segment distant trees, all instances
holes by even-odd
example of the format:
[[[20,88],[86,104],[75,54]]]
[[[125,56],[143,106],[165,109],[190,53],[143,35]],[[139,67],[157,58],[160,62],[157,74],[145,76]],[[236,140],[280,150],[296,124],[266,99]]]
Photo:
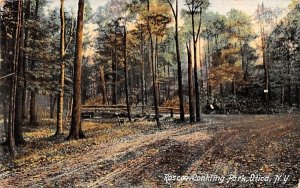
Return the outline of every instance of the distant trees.
[[[299,72],[300,68],[299,58],[299,51],[300,49],[299,44],[300,34],[299,30],[300,16],[300,10],[295,6],[291,3],[291,10],[283,20],[277,25],[265,42],[266,44],[265,52],[270,68],[270,84],[276,92],[274,93],[272,98],[279,98],[274,95],[276,93],[280,93],[281,104],[287,102],[291,107],[294,102],[299,108],[299,84],[300,76]]]

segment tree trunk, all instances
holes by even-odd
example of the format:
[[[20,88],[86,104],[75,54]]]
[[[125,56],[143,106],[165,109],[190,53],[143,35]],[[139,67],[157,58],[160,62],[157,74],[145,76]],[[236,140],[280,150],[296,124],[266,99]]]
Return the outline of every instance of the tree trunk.
[[[60,39],[60,81],[58,97],[57,110],[57,124],[56,131],[55,135],[58,135],[63,134],[63,122],[64,102],[64,97],[65,77],[65,65],[64,61],[65,51],[65,24],[64,5],[64,0],[61,0],[60,15],[61,26]]]
[[[220,89],[220,94],[222,98],[224,95],[223,83],[221,81],[220,87],[219,85]]]
[[[127,51],[126,53],[127,47],[126,49],[127,41],[127,35],[126,26],[124,26],[124,36],[123,40],[124,50],[124,64],[125,80],[125,90],[126,100],[127,114],[129,122],[131,122],[131,112],[129,100],[128,82],[128,76],[127,59]]]
[[[236,93],[236,86],[235,75],[233,76],[232,85],[232,95],[234,95],[235,97]]]
[[[155,40],[154,56],[154,63],[155,67],[154,68],[155,72],[154,74],[156,82],[156,88],[157,98],[158,106],[160,106],[161,102],[160,89],[159,76],[159,72],[158,57],[158,38],[156,35]]]
[[[300,93],[299,84],[297,84],[296,87],[296,102],[298,110],[299,112],[300,110]]]
[[[2,110],[3,116],[3,124],[5,132],[5,135],[8,141],[9,136],[8,127],[8,121],[9,117],[8,115],[9,111],[9,107],[8,102],[9,102],[8,93],[6,92],[4,93],[3,93],[5,97],[2,102],[4,103],[2,103],[3,105],[3,112]]]
[[[26,119],[27,117],[26,108],[27,110],[26,105],[27,93],[26,88],[27,88],[26,84],[26,80],[24,80],[24,87],[22,97],[22,121],[24,122]]]
[[[36,95],[36,91],[34,88],[30,93],[31,97],[30,98],[30,125],[37,126],[38,124],[37,120],[36,107],[36,103],[35,99]],[[39,0],[36,0],[35,11],[35,18],[36,22],[38,20],[39,4]],[[36,61],[32,60],[31,65],[31,71],[33,71],[35,66],[35,62]],[[34,32],[34,38],[38,37],[37,36],[36,32],[35,34]]]
[[[180,105],[179,103],[180,111],[180,121],[183,122],[184,120],[184,109],[183,92],[182,75],[181,63],[180,50],[178,33],[178,9],[179,11],[178,4],[178,0],[176,0],[176,7],[174,12],[173,10],[175,21],[175,41],[176,49],[177,65],[178,83],[178,93],[179,99]]]
[[[77,28],[76,41],[75,52],[74,73],[74,77],[73,98],[73,105],[72,114],[71,127],[69,135],[67,139],[75,139],[84,138],[84,135],[82,131],[81,122],[81,70],[83,51],[83,27],[84,5],[84,0],[79,0],[78,5],[78,9]]]
[[[67,97],[67,111],[66,112],[65,121],[69,121],[67,120],[70,118],[72,111],[72,98],[71,97]]]
[[[19,58],[20,48],[21,34],[20,36],[21,31],[22,19],[23,19],[22,14],[22,7],[23,1],[15,1],[14,4],[15,16],[16,22],[16,26],[14,30],[14,38],[13,61],[13,66],[12,71],[14,75],[11,79],[11,89],[10,96],[9,109],[8,132],[8,141],[9,151],[12,158],[16,157],[16,151],[15,146],[16,142],[21,143],[19,142],[24,141],[23,138],[21,130],[22,115],[19,110],[16,110],[20,107],[18,106],[20,101],[22,102],[22,98],[21,100],[17,98],[17,92],[19,85],[18,87],[19,82],[18,77],[22,77],[19,75],[20,71]],[[16,135],[15,131],[19,132]]]
[[[192,31],[193,37],[193,46],[194,54],[193,52],[194,64],[194,79],[195,87],[196,111],[196,121],[199,122],[201,121],[201,113],[200,96],[200,91],[199,82],[198,73],[197,56],[197,39],[198,41],[195,31],[194,14],[192,14],[192,23],[193,33]],[[200,23],[199,27],[201,27],[201,20]],[[200,20],[201,18],[201,12],[200,14]]]
[[[153,92],[153,97],[155,112],[155,118],[157,123],[157,127],[159,127],[160,129],[161,124],[160,126],[159,115],[158,105],[157,92],[157,82],[155,74],[154,56],[153,51],[154,53],[153,44],[152,36],[150,34],[151,40],[150,38],[151,42],[150,41],[151,45],[151,59],[152,63],[151,61],[152,71],[152,76]]]
[[[13,76],[11,79],[11,87],[12,85],[10,92],[9,109],[9,113],[7,131],[7,139],[8,147],[11,158],[15,158],[17,154],[16,151],[15,145],[14,126],[14,116],[15,102],[16,88],[16,84],[17,76]],[[14,60],[13,70],[15,73],[16,63]]]
[[[287,78],[288,82],[288,87],[287,91],[288,93],[287,92],[288,98],[288,102],[289,106],[292,106],[292,101],[293,103],[292,98],[292,93],[291,78],[291,74],[290,76],[291,72],[291,59],[288,51],[287,57],[288,55],[287,59],[287,63],[288,65],[287,70],[288,68],[287,73],[288,80]]]
[[[101,91],[103,99],[102,101],[104,102],[102,102],[105,106],[107,103],[107,98],[106,87],[105,76],[104,69],[103,65],[100,65],[99,72],[100,77],[100,81]]]
[[[27,91],[27,79],[25,74],[27,65],[26,63],[27,61],[27,55],[25,50],[24,50],[23,55],[23,70],[24,86],[22,102],[23,104],[22,103],[23,110],[22,108],[23,115],[22,113],[23,122],[27,117],[26,107]],[[31,2],[30,0],[26,0],[25,11],[25,20],[23,25],[24,29],[24,36],[25,34],[24,43],[24,49],[26,49],[28,46],[28,38],[29,30],[25,23],[25,22],[27,23],[28,22],[30,18],[30,14],[31,12],[30,10],[31,6]]]
[[[280,99],[281,104],[284,104],[285,100],[285,88],[283,84],[281,87],[281,101]]]
[[[56,97],[52,95],[50,95],[50,118],[53,119],[54,119],[54,115],[55,105],[57,97]]]
[[[68,100],[68,107],[67,118],[70,118],[72,114],[73,99],[72,97],[69,97]]]
[[[142,113],[144,113],[145,105],[145,66],[143,58],[144,58],[144,50],[143,45],[144,43],[142,30],[142,26],[140,27],[141,35],[141,44],[140,48],[141,52],[141,85],[142,101]]]
[[[17,24],[19,24],[18,37],[18,52],[16,55],[20,57],[18,58],[17,59],[18,63],[16,67],[17,75],[18,76],[16,84],[17,84],[16,92],[15,105],[15,119],[14,130],[15,142],[17,145],[22,144],[25,142],[22,132],[23,120],[23,109],[24,111],[23,104],[24,84],[24,77],[25,73],[23,71],[23,51],[24,45],[23,34],[24,34],[23,30],[24,20],[22,8],[23,4],[23,1],[20,1],[20,5],[17,6],[22,6],[18,8],[19,20]]]
[[[167,98],[169,99],[171,96],[171,89],[170,89],[172,84],[170,72],[170,64],[168,64],[168,71],[167,69],[168,73],[168,77],[167,92]],[[183,91],[180,96],[179,99],[180,100],[181,95],[182,97],[182,108],[183,106]],[[185,120],[183,118],[182,120],[180,116],[180,121],[184,120],[183,121]],[[178,89],[178,91],[180,94],[179,90],[180,91],[179,87]],[[184,114],[183,112],[183,116],[184,118]],[[181,90],[182,91],[182,87]],[[181,111],[180,112],[181,114]]]
[[[190,119],[190,123],[194,123],[195,121],[194,103],[194,99],[193,80],[192,61],[190,48],[189,45],[191,44],[186,44],[188,57],[188,79],[189,95],[189,109]]]
[[[115,23],[115,31],[114,36],[115,34],[114,45],[113,61],[112,66],[113,77],[112,98],[112,104],[115,105],[118,103],[117,98],[117,89],[118,91],[117,84],[117,26]]]
[[[153,95],[153,99],[155,111],[155,118],[157,125],[158,128],[161,128],[161,125],[159,119],[158,98],[157,100],[157,82],[155,73],[155,62],[154,49],[152,33],[149,21],[148,19],[147,27],[148,25],[149,38],[150,42],[149,46],[150,45],[149,63],[151,64],[152,79]],[[148,8],[148,12],[150,12],[150,0],[147,1]]]
[[[35,91],[31,91],[30,96],[31,94],[30,101],[30,125],[35,126],[39,125],[38,124],[37,121],[36,106],[36,93]]]
[[[208,101],[210,101],[211,91],[210,78],[209,74],[210,62],[210,38],[208,35],[207,40],[207,51],[208,49],[207,56],[207,60],[205,64],[206,70],[206,74],[207,90],[207,97]]]
[[[261,23],[260,27],[261,31],[261,37],[262,49],[263,57],[264,73],[264,78],[265,88],[263,88],[269,92],[266,92],[265,95],[265,101],[267,104],[268,106],[269,102],[269,95],[270,91],[269,90],[270,86],[269,79],[269,72],[268,65],[266,60],[265,43],[265,38],[264,27]]]

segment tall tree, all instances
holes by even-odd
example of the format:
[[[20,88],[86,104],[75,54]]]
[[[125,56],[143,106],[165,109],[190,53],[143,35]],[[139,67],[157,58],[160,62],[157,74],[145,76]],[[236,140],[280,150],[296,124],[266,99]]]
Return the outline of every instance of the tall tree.
[[[128,78],[128,73],[127,56],[127,36],[126,23],[125,21],[124,29],[123,33],[124,33],[123,39],[124,59],[124,64],[125,80],[125,90],[126,100],[127,114],[129,122],[131,122],[131,111],[129,99]]]
[[[11,157],[15,157],[16,156],[16,152],[15,147],[16,142],[22,141],[23,138],[21,130],[21,124],[20,120],[22,120],[21,114],[16,115],[18,111],[16,109],[18,108],[17,91],[18,80],[20,75],[18,74],[20,45],[21,35],[20,36],[22,21],[22,11],[23,1],[15,1],[13,5],[15,13],[14,12],[15,18],[14,39],[13,58],[12,73],[13,71],[14,75],[11,79],[11,86],[10,95],[9,110],[8,131],[8,144]],[[16,139],[16,131],[20,131],[18,136],[20,136],[20,138]],[[18,116],[18,120],[16,119]]]
[[[264,87],[265,93],[265,100],[267,104],[269,104],[270,82],[269,67],[268,63],[266,59],[266,42],[265,23],[265,10],[263,2],[261,6],[258,6],[257,14],[259,21],[260,31],[261,45],[262,57],[264,69],[264,79],[265,89]]]
[[[195,96],[196,102],[195,100],[196,106],[196,121],[199,122],[201,121],[201,109],[200,92],[198,72],[197,53],[197,43],[200,36],[202,20],[202,14],[205,9],[209,6],[209,1],[207,0],[186,0],[187,8],[188,6],[188,11],[187,13],[191,16],[192,22],[192,33],[191,31],[193,42],[193,49],[194,71],[195,91]],[[199,15],[198,25],[196,29],[196,25],[195,20],[197,15]],[[201,57],[198,58],[201,59]]]
[[[75,56],[74,69],[74,77],[73,98],[73,103],[72,114],[71,127],[69,135],[67,139],[75,139],[84,138],[84,135],[82,130],[81,121],[81,68],[83,56],[83,28],[84,6],[84,0],[79,0],[78,5],[77,27],[76,36]]]
[[[63,133],[63,119],[64,99],[64,95],[65,75],[65,65],[64,61],[65,51],[65,25],[64,6],[64,0],[61,0],[60,15],[61,22],[60,45],[60,81],[58,98],[57,107],[57,129],[55,134],[58,135]]]
[[[15,41],[16,45],[16,49],[17,48],[15,52],[17,57],[16,56],[16,61],[18,61],[18,63],[16,63],[16,71],[15,76],[17,76],[16,81],[15,79],[17,86],[16,85],[15,107],[15,114],[14,131],[15,141],[17,145],[25,142],[22,131],[23,121],[23,116],[22,118],[23,113],[22,110],[23,110],[22,106],[23,104],[22,100],[24,92],[23,93],[24,88],[24,84],[23,53],[24,42],[23,37],[24,31],[24,27],[22,27],[23,23],[24,23],[23,8],[23,0],[19,1],[16,1],[15,3],[17,15],[18,21],[17,19],[17,24],[20,24],[21,26],[17,26],[16,33],[17,37],[15,39],[18,41]]]
[[[188,77],[189,99],[189,109],[190,119],[190,123],[194,123],[195,121],[195,116],[194,105],[195,107],[194,98],[194,93],[193,80],[192,65],[191,50],[191,46],[190,48],[191,43],[190,41],[186,44],[188,59]]]
[[[38,125],[37,121],[36,104],[36,94],[37,88],[32,88],[32,90],[30,92],[30,124],[33,125]],[[38,17],[39,12],[40,0],[36,0],[35,5],[35,10],[34,17],[35,21],[38,21],[39,19],[39,15]],[[34,58],[31,62],[31,66],[30,67],[31,71],[33,71],[35,67],[35,62]],[[36,40],[38,35],[37,32],[39,31],[35,31],[33,35],[34,40]]]
[[[102,65],[99,66],[100,83],[100,88],[102,95],[103,98],[102,102],[105,106],[106,105],[108,101],[107,100],[106,86],[105,75],[104,70],[104,66]]]
[[[24,85],[22,103],[22,116],[23,120],[25,120],[27,116],[26,100],[27,96],[27,82],[26,71],[28,55],[26,51],[26,50],[23,50],[23,71]],[[29,31],[29,30],[28,26],[31,12],[31,0],[26,0],[25,3],[25,13],[23,26],[24,30],[24,49],[25,49],[28,47]]]
[[[168,10],[168,5],[162,2],[157,1],[153,1],[153,2],[150,6],[149,2],[150,3],[148,0],[148,14],[147,18],[148,26],[148,30],[150,41],[150,58],[152,73],[153,99],[154,97],[155,117],[157,122],[157,126],[160,127],[159,116],[159,82],[159,65],[157,60],[158,54],[158,48],[159,40],[165,36],[166,28],[169,23],[170,23],[171,19],[169,14],[167,10]]]
[[[178,83],[178,93],[180,105],[179,104],[180,110],[180,120],[183,121],[184,121],[184,111],[183,96],[183,92],[182,75],[181,65],[180,50],[179,42],[178,29],[178,0],[174,3],[176,3],[175,8],[173,6],[170,0],[168,0],[168,2],[172,10],[173,15],[175,20],[175,33],[174,37],[176,46],[176,51],[177,65]]]

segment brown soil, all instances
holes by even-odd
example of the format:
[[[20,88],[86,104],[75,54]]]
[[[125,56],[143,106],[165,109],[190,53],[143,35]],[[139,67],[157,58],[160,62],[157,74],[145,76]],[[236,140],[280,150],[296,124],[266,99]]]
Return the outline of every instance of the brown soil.
[[[27,127],[25,136],[28,141],[27,145],[18,148],[19,157],[10,163],[6,156],[2,159],[0,169],[0,187],[145,187],[294,187],[298,185],[300,174],[300,149],[299,145],[300,135],[300,120],[299,115],[241,116],[223,116],[206,116],[207,123],[189,125],[165,123],[163,130],[156,130],[154,122],[137,122],[120,126],[111,121],[105,122],[85,122],[83,125],[87,138],[79,141],[64,141],[64,138],[50,138],[55,131],[54,126],[48,123],[43,123],[43,126],[37,128]],[[200,176],[214,176],[225,177],[225,182],[215,181],[165,181],[165,174],[180,176],[191,176],[196,174]],[[264,177],[269,176],[271,180],[267,182],[259,181],[235,181],[228,179],[232,175],[250,177],[252,173]],[[274,175],[289,175],[287,182],[279,181],[274,183]]]

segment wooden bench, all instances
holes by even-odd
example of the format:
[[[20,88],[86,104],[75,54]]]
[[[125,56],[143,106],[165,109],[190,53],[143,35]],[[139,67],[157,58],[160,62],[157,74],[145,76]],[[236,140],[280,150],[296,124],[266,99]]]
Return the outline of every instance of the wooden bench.
[[[90,112],[86,111],[81,113],[81,118],[84,119],[93,118],[94,116],[94,112]]]
[[[82,110],[88,112],[94,112],[95,115],[98,112],[114,112],[118,113],[119,112],[123,112],[125,113],[127,109],[125,105],[101,105],[97,106],[93,105],[82,105]]]
[[[180,109],[179,108],[169,107],[159,107],[160,112],[169,112],[171,117],[173,118],[174,117],[174,113],[177,112],[179,112]]]

